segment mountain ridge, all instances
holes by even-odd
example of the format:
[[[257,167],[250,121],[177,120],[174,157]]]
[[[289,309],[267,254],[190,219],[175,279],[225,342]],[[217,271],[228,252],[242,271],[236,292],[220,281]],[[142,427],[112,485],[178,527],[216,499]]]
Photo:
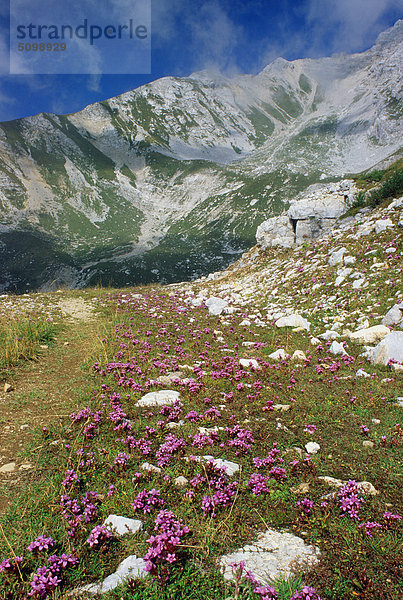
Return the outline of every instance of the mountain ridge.
[[[0,185],[1,251],[5,261],[20,267],[0,273],[2,289],[47,286],[63,265],[70,274],[67,284],[80,286],[99,281],[120,284],[151,281],[169,281],[198,276],[212,267],[222,267],[253,244],[256,228],[266,218],[281,213],[288,203],[308,186],[319,181],[341,179],[345,173],[358,172],[384,160],[400,149],[402,99],[399,87],[399,60],[402,54],[402,20],[380,36],[372,48],[361,54],[291,61],[277,59],[256,75],[244,75],[212,81],[204,74],[185,78],[167,77],[68,115],[45,114],[0,124]],[[15,232],[27,232],[38,240],[39,247],[47,239],[55,255],[68,254],[69,260],[48,260],[49,274],[25,281],[22,272],[30,259],[22,246],[10,244],[4,237]],[[331,64],[335,75],[329,78]]]

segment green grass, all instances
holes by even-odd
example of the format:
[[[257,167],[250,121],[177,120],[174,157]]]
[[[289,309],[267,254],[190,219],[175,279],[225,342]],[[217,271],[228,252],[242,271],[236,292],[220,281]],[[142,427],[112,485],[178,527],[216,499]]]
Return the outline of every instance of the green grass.
[[[41,353],[40,344],[45,345],[52,341],[58,329],[53,322],[47,320],[36,315],[28,315],[21,317],[16,317],[8,318],[7,320],[0,318],[0,377],[4,377],[8,370],[23,361],[35,359]]]

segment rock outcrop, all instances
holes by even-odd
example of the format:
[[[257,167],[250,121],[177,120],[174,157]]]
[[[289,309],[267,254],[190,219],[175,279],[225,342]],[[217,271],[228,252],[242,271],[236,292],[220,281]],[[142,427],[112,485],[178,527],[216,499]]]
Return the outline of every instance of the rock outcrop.
[[[333,227],[339,217],[346,212],[356,190],[353,180],[344,180],[336,184],[325,185],[319,184],[310,187],[302,198],[292,202],[286,214],[268,219],[257,228],[256,238],[259,245],[264,249],[271,247],[284,247],[289,248],[307,241],[320,238]]]

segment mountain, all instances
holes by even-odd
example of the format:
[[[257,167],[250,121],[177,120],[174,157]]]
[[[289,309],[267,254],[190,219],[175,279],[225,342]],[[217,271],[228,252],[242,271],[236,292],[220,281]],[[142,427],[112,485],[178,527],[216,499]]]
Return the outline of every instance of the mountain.
[[[396,23],[394,27],[380,35],[375,45],[365,53],[291,61],[277,59],[256,75],[243,75],[230,78],[202,71],[185,78],[167,77],[69,115],[42,114],[0,124],[0,290],[46,288],[53,283],[79,287],[92,283],[123,285],[136,282],[171,281],[195,277],[229,264],[254,243],[256,227],[268,217],[281,213],[295,196],[315,182],[340,180],[346,173],[363,171],[399,152],[402,134],[402,100],[399,70],[402,57],[403,20]]]

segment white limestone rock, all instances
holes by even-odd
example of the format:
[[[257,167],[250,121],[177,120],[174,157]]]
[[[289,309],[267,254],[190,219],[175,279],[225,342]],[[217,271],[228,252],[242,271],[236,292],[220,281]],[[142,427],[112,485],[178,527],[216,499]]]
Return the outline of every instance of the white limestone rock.
[[[213,457],[212,455],[204,455],[195,457],[196,462],[207,462],[212,461],[213,465],[218,468],[224,468],[228,476],[231,477],[237,472],[239,471],[239,464],[234,462]],[[189,459],[188,457],[184,457],[184,460],[188,461]]]
[[[307,442],[309,443],[305,444],[305,448],[308,454],[315,454],[320,450],[320,446],[318,443],[314,442]]]
[[[338,339],[340,336],[340,334],[335,331],[331,330],[328,330],[324,333],[319,335],[318,337],[323,340],[325,340],[325,341]]]
[[[179,400],[180,394],[178,391],[172,390],[160,390],[155,392],[150,392],[146,394],[141,398],[137,401],[136,406],[139,407],[157,406],[168,405],[172,405],[175,401]]]
[[[77,589],[72,593],[78,593],[87,592],[91,594],[102,594],[112,590],[129,578],[135,579],[140,577],[144,577],[148,574],[145,569],[146,563],[142,558],[139,558],[135,555],[131,555],[122,561],[116,571],[110,575],[102,582],[86,585]]]
[[[161,468],[151,464],[152,463],[144,462],[141,466],[140,468],[144,471],[145,471],[152,473],[159,474],[163,471],[162,470]]]
[[[380,364],[387,365],[390,360],[394,360],[398,362],[403,362],[403,332],[390,332],[374,349],[372,353],[371,360],[372,364]]]
[[[358,369],[356,373],[356,377],[361,377],[368,378],[372,376],[364,370],[362,369]]]
[[[105,520],[103,524],[106,528],[117,536],[120,537],[127,534],[133,534],[137,532],[142,529],[143,525],[142,521],[111,514]]]
[[[238,550],[221,558],[220,562],[225,579],[232,580],[234,576],[231,564],[245,561],[246,569],[251,572],[260,583],[267,584],[271,581],[280,578],[286,578],[291,574],[293,565],[299,562],[313,566],[319,562],[320,550],[316,547],[305,544],[303,539],[287,532],[268,529],[267,531],[258,535],[256,542],[246,545]]]
[[[293,361],[306,361],[307,359],[306,355],[305,354],[302,350],[296,350],[291,357]]]

